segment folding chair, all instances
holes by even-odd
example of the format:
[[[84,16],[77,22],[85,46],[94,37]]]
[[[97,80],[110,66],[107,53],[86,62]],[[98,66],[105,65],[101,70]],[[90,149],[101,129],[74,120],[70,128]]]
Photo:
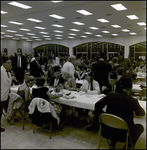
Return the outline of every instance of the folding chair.
[[[110,146],[108,139],[111,140],[113,140],[121,142],[125,142],[126,144],[126,149],[128,149],[128,145],[129,141],[130,138],[130,142],[133,150],[133,145],[130,133],[129,128],[127,124],[124,120],[119,117],[118,116],[107,113],[102,113],[99,117],[99,134],[98,145],[98,149],[100,149],[101,135],[104,138],[106,138],[109,145]],[[119,134],[115,136],[114,132],[112,131],[116,130],[116,134],[118,130],[117,129],[121,130],[123,134],[122,136],[120,134]],[[104,128],[107,127],[109,128]],[[120,135],[121,137],[120,139]],[[123,139],[122,137],[123,136]]]

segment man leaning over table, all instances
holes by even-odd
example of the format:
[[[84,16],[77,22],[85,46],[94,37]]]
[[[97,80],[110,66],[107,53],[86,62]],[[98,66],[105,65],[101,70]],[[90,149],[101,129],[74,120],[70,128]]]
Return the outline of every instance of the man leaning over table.
[[[95,117],[92,126],[91,126],[86,129],[91,130],[93,130],[97,128],[98,131],[98,127],[99,115],[102,113],[104,113],[103,109],[106,105],[107,106],[106,111],[106,113],[109,113],[117,116],[123,119],[128,125],[130,132],[133,144],[134,147],[136,143],[136,142],[139,137],[143,132],[144,131],[144,127],[140,124],[135,124],[133,120],[134,118],[134,114],[135,112],[136,116],[143,116],[145,115],[145,111],[144,110],[140,105],[137,99],[131,97],[132,83],[128,78],[124,79],[122,83],[122,87],[123,91],[119,92],[112,92],[108,93],[106,97],[103,98],[95,104]],[[118,128],[116,133],[121,139],[121,135],[119,130]],[[113,146],[115,148],[116,141],[112,141],[111,146]],[[103,133],[104,134],[108,135],[110,133],[104,133],[104,130]],[[112,137],[114,136],[112,135],[111,135]],[[110,130],[110,127],[109,128]],[[112,128],[111,129],[112,131]]]
[[[11,59],[7,56],[2,56],[2,58],[0,59],[2,59],[1,74],[1,118],[2,116],[3,109],[7,110],[8,105],[8,101],[10,90],[12,79],[10,71],[9,73],[9,69],[10,69],[12,64]],[[1,132],[5,131],[5,129],[1,128]]]

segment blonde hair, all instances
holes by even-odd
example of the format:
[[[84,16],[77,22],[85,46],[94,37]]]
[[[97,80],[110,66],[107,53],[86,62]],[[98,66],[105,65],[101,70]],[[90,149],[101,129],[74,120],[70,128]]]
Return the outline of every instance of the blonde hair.
[[[25,83],[29,83],[31,81],[35,81],[35,78],[32,76],[27,76],[25,80]]]

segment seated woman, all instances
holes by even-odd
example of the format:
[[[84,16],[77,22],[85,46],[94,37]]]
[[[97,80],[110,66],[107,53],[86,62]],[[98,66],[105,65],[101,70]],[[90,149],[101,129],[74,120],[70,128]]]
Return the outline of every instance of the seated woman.
[[[17,94],[20,95],[23,100],[24,100],[26,108],[24,109],[29,110],[27,109],[30,103],[31,97],[30,91],[30,87],[32,87],[35,82],[35,78],[32,76],[28,76],[27,78],[26,76],[25,82],[20,85],[18,89]]]
[[[62,96],[62,94],[54,94],[54,95],[50,93],[49,88],[44,86],[45,82],[45,78],[44,77],[40,77],[36,79],[36,82],[37,88],[33,88],[32,90],[32,94],[33,98],[38,97],[42,98],[48,101],[52,98],[57,98]]]
[[[93,75],[93,73],[91,72],[85,74],[85,79],[82,86],[81,86],[80,90],[86,93],[91,94],[100,94],[101,93],[99,83],[98,82],[94,80]]]
[[[63,88],[68,89],[66,90],[76,91],[76,83],[75,79],[73,79],[69,73],[65,72],[64,73],[63,71],[62,76],[65,81],[63,85]]]

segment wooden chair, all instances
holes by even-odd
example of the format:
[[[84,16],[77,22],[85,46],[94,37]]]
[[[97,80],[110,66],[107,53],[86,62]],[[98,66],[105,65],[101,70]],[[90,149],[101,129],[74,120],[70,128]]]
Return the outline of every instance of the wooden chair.
[[[106,138],[109,145],[110,146],[108,139],[113,140],[111,139],[113,135],[114,138],[112,139],[120,142],[125,142],[126,144],[126,149],[128,149],[128,145],[129,141],[128,141],[130,138],[130,142],[133,150],[133,145],[132,140],[130,134],[129,128],[127,124],[124,120],[117,116],[107,113],[102,113],[99,117],[99,134],[98,145],[98,149],[100,149],[101,135],[104,138]],[[114,130],[117,129],[115,130],[119,129],[124,131],[125,129],[126,133],[125,131],[123,138],[124,136],[123,140],[121,137],[121,141],[116,135],[116,138],[113,131],[111,134],[112,129],[111,131],[108,129],[113,128]],[[104,129],[103,126],[107,126],[108,127],[106,131],[105,129],[105,133],[107,133],[104,136],[103,131],[102,129]],[[106,135],[108,133],[110,134]]]

